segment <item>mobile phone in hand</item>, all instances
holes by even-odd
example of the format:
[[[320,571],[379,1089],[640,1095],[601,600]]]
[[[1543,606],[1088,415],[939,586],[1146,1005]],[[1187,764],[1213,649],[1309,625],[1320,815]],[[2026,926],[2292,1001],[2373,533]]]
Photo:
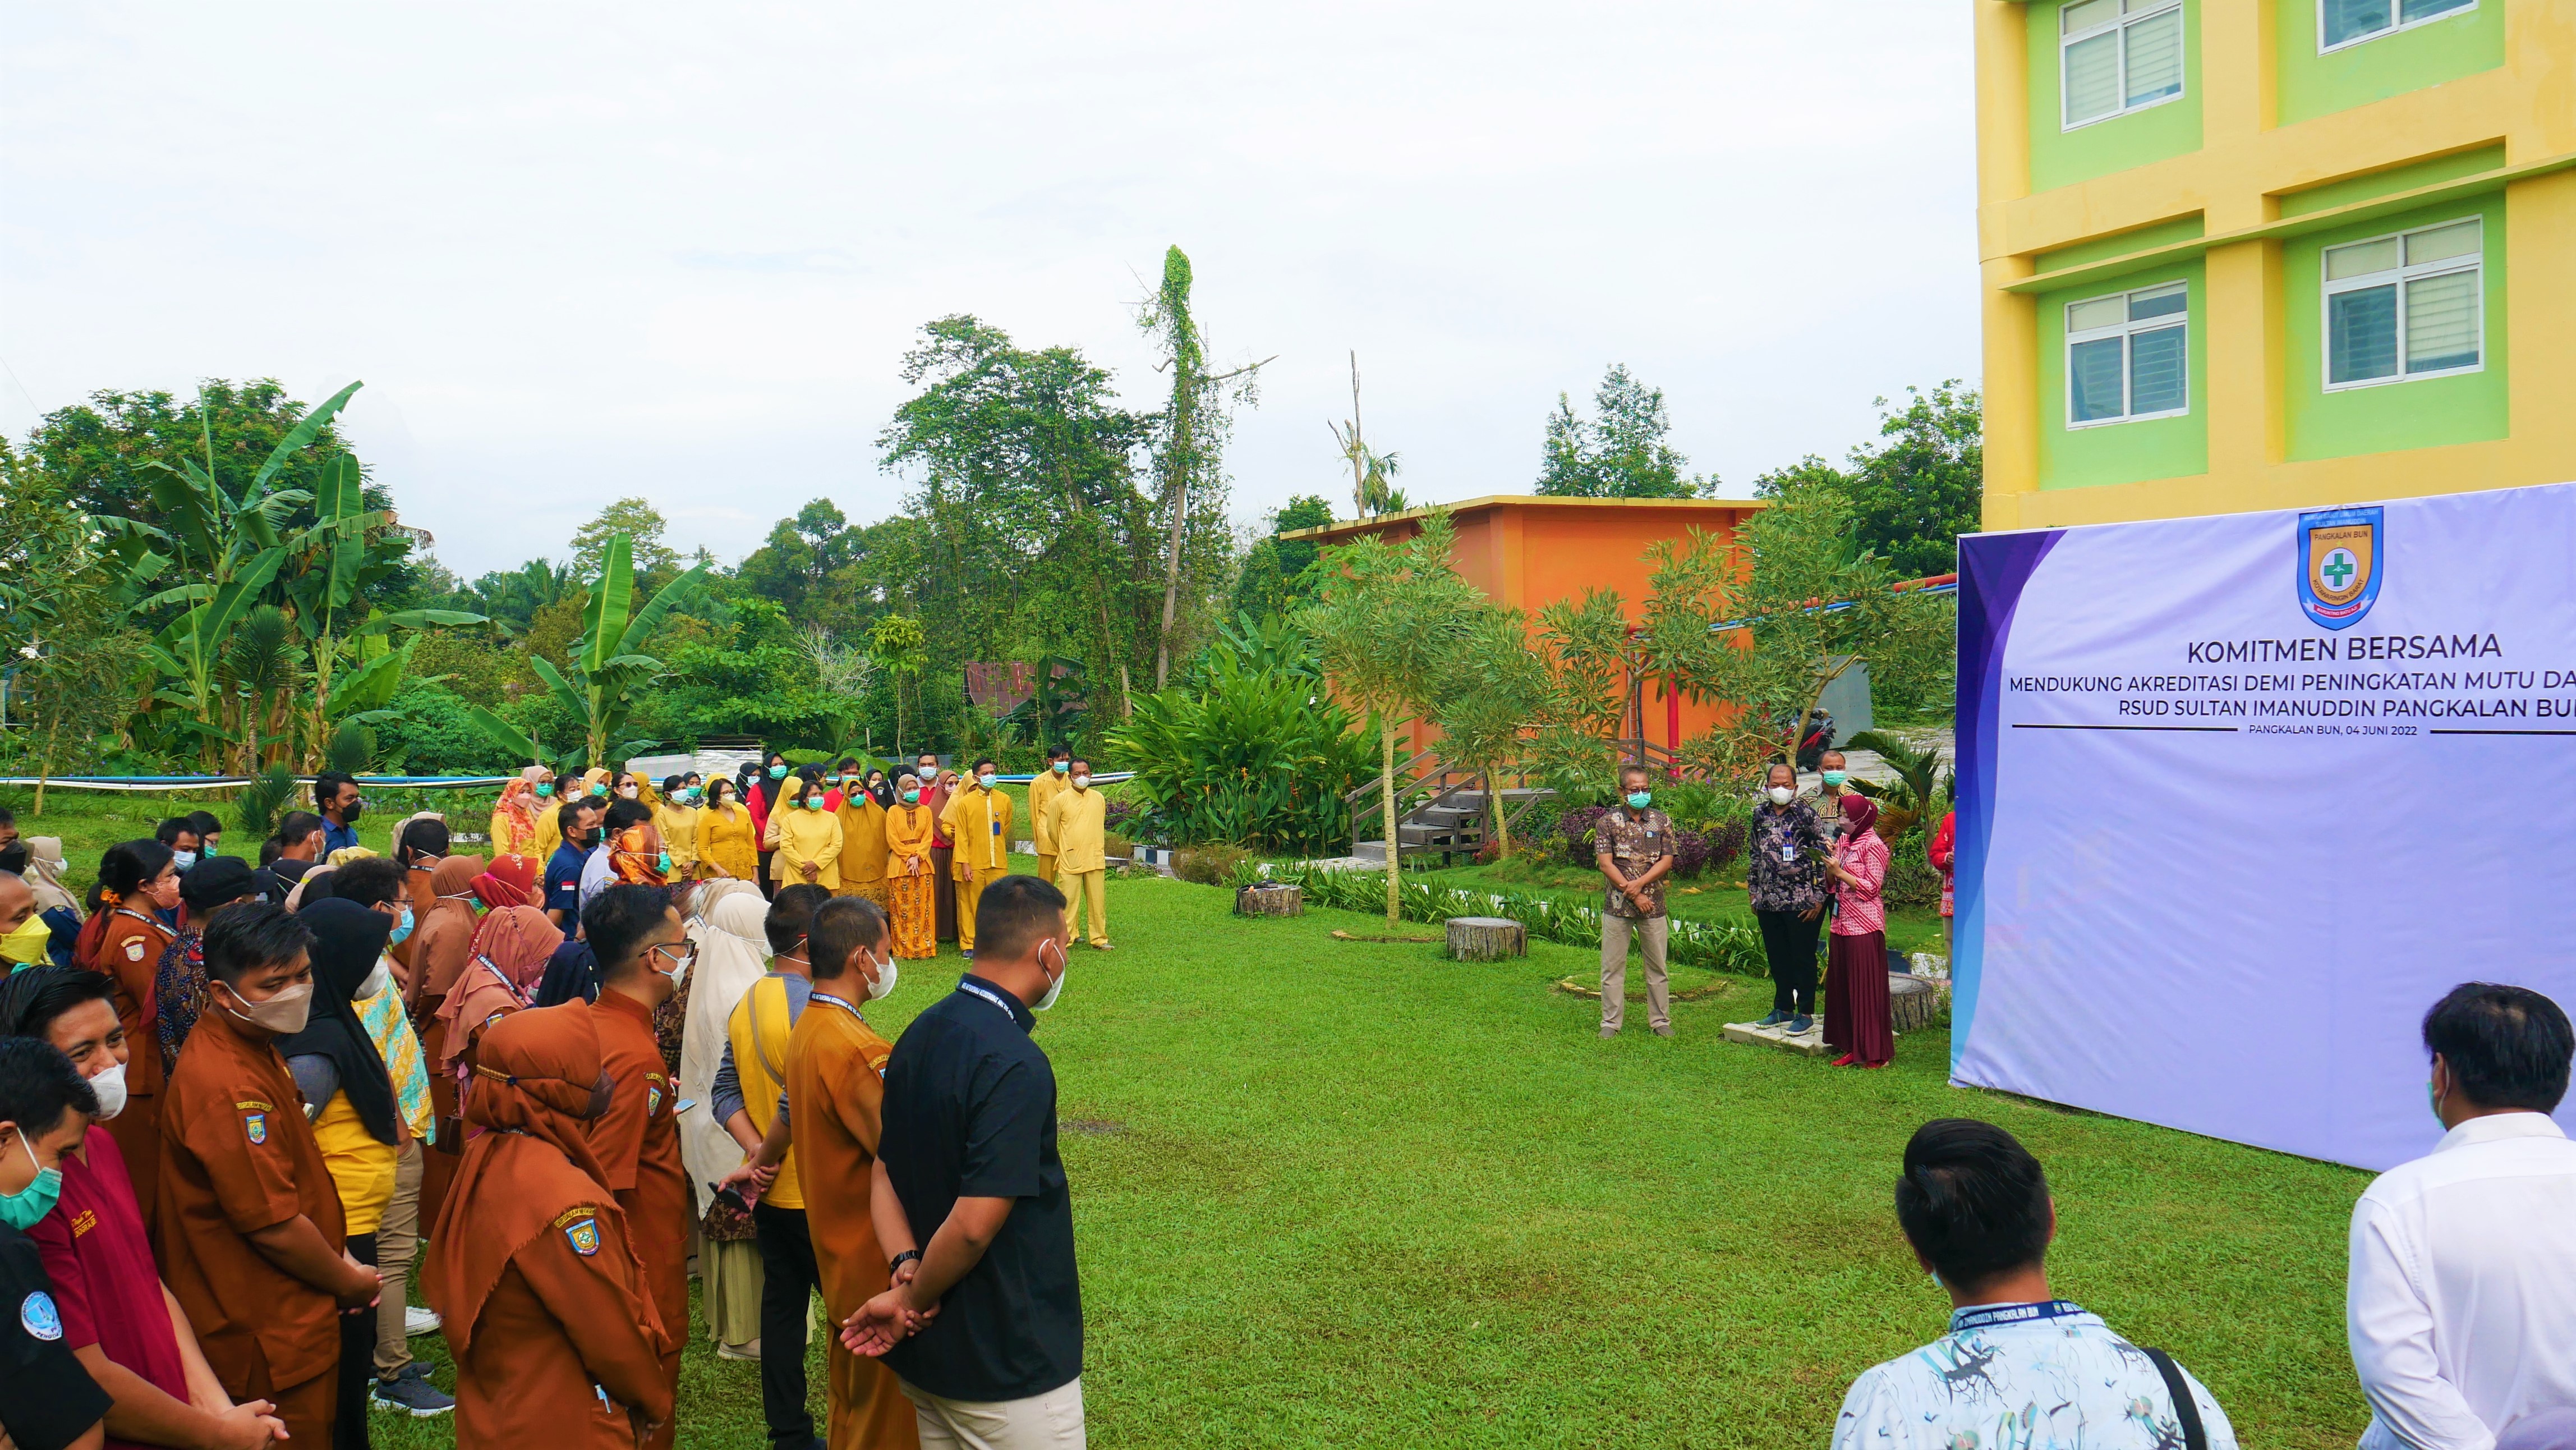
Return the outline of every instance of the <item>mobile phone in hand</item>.
[[[716,1200],[736,1212],[747,1214],[751,1211],[751,1204],[737,1189],[710,1181],[708,1187]]]

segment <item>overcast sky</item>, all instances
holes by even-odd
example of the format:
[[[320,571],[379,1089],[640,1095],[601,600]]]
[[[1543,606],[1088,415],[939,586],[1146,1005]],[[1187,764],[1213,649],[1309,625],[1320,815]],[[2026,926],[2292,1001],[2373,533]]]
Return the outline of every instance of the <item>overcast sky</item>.
[[[1970,18],[1965,6],[1886,0],[1822,4],[1080,4],[945,6],[4,4],[0,17],[0,428],[21,438],[41,414],[105,388],[189,389],[197,378],[275,376],[308,402],[363,378],[345,426],[401,508],[463,576],[567,551],[570,531],[608,499],[641,493],[673,519],[672,542],[734,559],[813,496],[869,521],[896,509],[904,484],[879,470],[874,438],[904,393],[896,361],[924,320],[971,311],[1030,345],[1073,344],[1110,367],[1135,406],[1161,395],[1133,310],[1174,242],[1194,259],[1199,313],[1220,361],[1276,357],[1228,455],[1239,520],[1307,491],[1350,502],[1325,421],[1349,415],[1347,351],[1358,350],[1367,430],[1416,502],[1529,490],[1556,394],[1585,399],[1614,360],[1666,391],[1679,448],[1735,491],[1807,451],[1836,456],[1874,429],[1873,396],[1977,372]]]

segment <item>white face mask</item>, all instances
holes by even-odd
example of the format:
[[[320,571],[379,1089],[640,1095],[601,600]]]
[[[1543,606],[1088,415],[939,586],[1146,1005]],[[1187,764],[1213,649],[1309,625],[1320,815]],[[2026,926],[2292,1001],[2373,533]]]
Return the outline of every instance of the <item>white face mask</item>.
[[[100,1107],[98,1119],[103,1121],[114,1118],[124,1110],[128,1100],[128,1090],[126,1080],[127,1064],[117,1063],[100,1073],[89,1078],[88,1082],[98,1099]]]
[[[997,778],[993,772],[983,772],[977,778],[980,787],[989,790],[994,784]]]
[[[899,976],[899,967],[891,957],[872,963],[876,976],[868,991],[868,1001],[882,1000],[895,989]]]
[[[179,871],[184,872],[193,868],[197,861],[198,857],[197,853],[192,851],[174,851],[172,863]]]
[[[1057,1002],[1063,989],[1066,977],[1069,973],[1069,967],[1060,944],[1057,948],[1059,957],[1059,967],[1048,989],[1039,1001],[1030,1005],[1033,1012],[1047,1012]],[[1041,955],[1040,964],[1043,970],[1043,960]]]
[[[636,799],[638,795],[638,788],[630,785],[618,787],[617,793],[622,799]]]
[[[367,1000],[379,995],[392,984],[392,976],[387,964],[381,957],[374,968],[352,994],[353,1000]]]
[[[1768,797],[1774,804],[1786,806],[1795,798],[1795,792],[1791,787],[1773,786],[1767,790]]]
[[[1074,788],[1078,790],[1086,790],[1090,782],[1089,774],[1077,774],[1070,779]]]

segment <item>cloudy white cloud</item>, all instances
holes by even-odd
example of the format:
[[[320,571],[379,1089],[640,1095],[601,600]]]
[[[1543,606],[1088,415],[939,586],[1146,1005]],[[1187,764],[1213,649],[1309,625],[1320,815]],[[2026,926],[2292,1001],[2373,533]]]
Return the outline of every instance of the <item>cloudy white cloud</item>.
[[[923,320],[971,310],[1032,344],[1074,343],[1112,367],[1137,405],[1159,393],[1132,311],[1171,242],[1193,255],[1200,313],[1222,358],[1276,357],[1230,455],[1242,517],[1337,485],[1326,420],[1347,414],[1346,352],[1359,351],[1371,438],[1401,452],[1417,500],[1526,490],[1556,393],[1584,397],[1612,360],[1666,389],[1683,451],[1736,486],[1807,451],[1838,453],[1872,427],[1872,396],[1976,371],[1971,62],[1966,11],[1899,0],[1822,5],[990,4],[971,13],[811,6],[37,6],[0,10],[0,426],[12,434],[93,390],[273,374],[309,400],[363,377],[348,428],[448,564],[468,574],[552,552],[605,500],[643,493],[674,518],[675,534],[734,558],[806,499],[827,494],[860,519],[894,509],[903,485],[877,469],[874,436],[903,393],[896,361]]]

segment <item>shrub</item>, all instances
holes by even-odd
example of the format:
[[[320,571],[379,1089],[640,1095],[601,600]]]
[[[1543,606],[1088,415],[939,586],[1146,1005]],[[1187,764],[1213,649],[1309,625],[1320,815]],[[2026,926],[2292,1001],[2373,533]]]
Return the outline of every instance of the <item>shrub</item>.
[[[1314,680],[1282,671],[1255,671],[1226,654],[1214,658],[1196,689],[1175,688],[1136,698],[1133,715],[1110,732],[1109,744],[1138,767],[1129,791],[1173,844],[1220,841],[1258,844],[1282,851],[1340,851],[1350,839],[1350,815],[1342,796],[1375,775],[1375,740],[1340,707],[1321,695]]]
[[[1676,827],[1674,835],[1674,876],[1686,879],[1697,879],[1710,863],[1711,851],[1708,837],[1699,831]]]
[[[1889,905],[1911,908],[1927,908],[1937,906],[1940,894],[1940,873],[1930,865],[1927,853],[1928,837],[1921,829],[1908,831],[1889,843],[1890,859],[1887,877],[1882,888],[1882,899]]]
[[[1741,814],[1733,814],[1708,823],[1703,832],[1709,850],[1708,869],[1723,869],[1742,856],[1749,838],[1749,818]]]
[[[467,775],[491,773],[515,764],[466,713],[466,702],[437,682],[414,682],[401,687],[390,706],[402,718],[379,725],[380,768],[420,775]]]
[[[1606,806],[1584,806],[1564,813],[1558,820],[1557,831],[1564,844],[1566,861],[1577,868],[1592,866],[1594,857],[1594,830],[1601,818],[1609,813],[1611,808]]]
[[[1173,872],[1180,879],[1198,884],[1213,885],[1226,883],[1245,870],[1254,859],[1253,852],[1226,843],[1204,843],[1177,852],[1173,861]]]

